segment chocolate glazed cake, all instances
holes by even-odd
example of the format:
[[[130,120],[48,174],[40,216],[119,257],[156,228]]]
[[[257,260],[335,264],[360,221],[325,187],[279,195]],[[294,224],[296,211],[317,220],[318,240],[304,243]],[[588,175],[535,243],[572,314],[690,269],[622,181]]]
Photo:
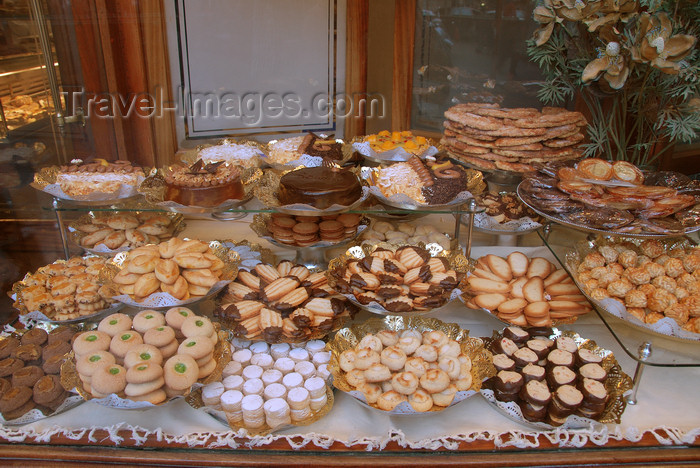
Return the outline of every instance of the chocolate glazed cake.
[[[299,204],[307,204],[319,209],[324,209],[336,204],[347,206],[352,204],[361,197],[362,191],[360,183],[356,175],[348,171],[333,167],[324,166],[304,168],[289,172],[280,178],[278,193],[278,199],[282,205]]]

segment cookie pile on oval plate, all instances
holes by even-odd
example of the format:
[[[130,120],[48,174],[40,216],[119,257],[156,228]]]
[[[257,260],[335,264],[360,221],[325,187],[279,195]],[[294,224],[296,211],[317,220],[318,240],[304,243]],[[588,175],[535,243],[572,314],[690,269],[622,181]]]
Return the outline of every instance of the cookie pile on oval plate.
[[[499,104],[476,103],[468,103],[455,105],[445,112],[444,135],[441,141],[450,156],[481,169],[526,172],[534,170],[533,164],[556,160],[568,160],[581,158],[583,152],[578,148],[584,137],[581,131],[587,122],[581,113],[568,111],[562,108],[546,107],[541,111],[531,108],[500,108]]]
[[[303,265],[296,265],[290,261],[286,260],[274,265],[260,263],[250,270],[240,269],[236,280],[228,285],[221,303],[215,310],[215,315],[224,323],[233,322],[230,326],[237,334],[249,339],[262,339],[271,343],[283,341],[302,341],[326,335],[347,316],[354,315],[356,308],[344,297],[331,288],[324,273],[311,271]]]
[[[505,322],[521,326],[551,326],[553,320],[573,319],[590,311],[591,307],[565,269],[559,269],[543,257],[528,258],[524,253],[515,251],[504,258],[490,254],[478,259],[477,264],[470,277],[465,280],[466,285],[463,298],[468,307],[486,309]]]
[[[391,313],[422,312],[441,307],[450,300],[452,291],[456,289],[465,275],[468,265],[464,257],[448,251],[441,251],[434,255],[422,247],[406,245],[398,247],[385,244],[350,248],[347,253],[331,261],[329,265],[329,273],[332,286],[338,291],[349,296],[353,300],[374,312],[382,314]]]

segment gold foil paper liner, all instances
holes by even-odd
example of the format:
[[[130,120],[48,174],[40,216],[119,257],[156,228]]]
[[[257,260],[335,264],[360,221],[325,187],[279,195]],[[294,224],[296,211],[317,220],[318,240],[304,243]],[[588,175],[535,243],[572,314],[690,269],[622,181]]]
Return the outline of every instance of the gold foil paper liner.
[[[301,248],[301,247],[295,244],[286,244],[275,238],[272,233],[268,230],[268,224],[272,216],[270,213],[261,213],[254,215],[253,220],[250,225],[250,228],[260,237],[265,239],[285,246]],[[344,244],[350,242],[359,236],[368,227],[372,220],[364,216],[361,216],[360,222],[354,235],[345,238],[335,243],[331,243],[327,241],[320,240],[314,244],[306,247],[316,247],[320,245],[325,246],[332,247],[340,244]]]
[[[34,179],[31,186],[38,190],[45,191],[46,187],[56,183],[58,175],[61,171],[59,166],[47,166],[49,167],[44,167],[34,174]],[[73,198],[66,195],[67,198],[62,198],[62,199],[79,203],[84,203],[106,205],[113,203],[131,199],[138,194],[138,186],[132,186],[132,194],[124,198],[108,199],[104,200],[100,199],[95,200],[90,195],[86,195],[79,198]],[[142,180],[149,172],[148,168],[142,167],[143,175],[139,176]]]
[[[341,329],[350,317],[347,311],[342,314],[333,317],[333,324],[330,329],[325,330],[318,327],[313,328],[310,334],[297,338],[287,337],[281,334],[280,339],[277,343],[301,343],[312,340],[321,339]],[[250,245],[252,249],[256,250],[261,252],[261,262],[266,263],[275,267],[282,261],[275,256],[269,249],[262,248],[257,244],[250,244],[246,241],[220,241],[223,242],[230,242],[236,245]],[[262,335],[262,331],[254,337],[248,337],[238,334],[234,331],[239,323],[239,321],[229,317],[216,316],[215,318],[220,322],[222,327],[231,331],[231,335],[251,341],[264,341]],[[222,306],[238,302],[229,296],[226,290],[220,300],[220,305]],[[324,271],[317,268],[307,268],[312,272]]]
[[[75,244],[89,251],[98,255],[113,255],[121,250],[114,250],[110,249],[102,252],[94,250],[94,247],[85,247],[81,245],[82,238],[90,234],[78,230],[78,226],[86,224],[94,224],[94,221],[113,216],[123,214],[130,214],[136,216],[140,214],[145,214],[152,213],[167,216],[171,222],[170,227],[172,230],[170,237],[161,239],[161,243],[171,238],[175,237],[185,229],[186,225],[184,216],[182,214],[170,212],[146,211],[123,211],[110,211],[100,212],[92,211],[69,223],[68,226],[71,230],[68,234],[69,239]],[[104,245],[102,242],[96,245]]]
[[[623,372],[612,351],[599,347],[595,341],[581,337],[578,333],[566,330],[561,331],[554,328],[549,338],[554,339],[559,336],[570,337],[576,342],[580,349],[586,349],[591,351],[603,359],[600,365],[607,371],[607,377],[605,383],[605,387],[608,392],[609,396],[605,409],[601,415],[596,421],[606,424],[619,424],[623,413],[626,407],[626,401],[623,395],[633,388],[633,383],[631,378]],[[502,332],[494,331],[493,336],[489,339],[485,340],[485,347],[489,348],[493,342],[502,338]],[[528,420],[524,419],[523,422],[530,423]]]
[[[245,429],[249,435],[255,435],[262,436],[270,434],[274,432],[290,428],[310,425],[318,421],[327,415],[333,407],[334,401],[333,389],[326,384],[326,389],[327,403],[320,409],[312,412],[310,417],[301,421],[293,422],[289,425],[281,426],[273,429],[266,424],[259,428],[249,428],[245,426],[243,421],[235,421],[228,417],[225,411],[212,408],[205,405],[202,399],[202,389],[199,388],[195,390],[186,397],[186,402],[196,409],[200,409],[210,414],[223,422],[228,423],[231,428],[235,430]]]
[[[199,386],[206,385],[221,380],[223,370],[231,359],[231,352],[230,345],[228,341],[229,335],[227,331],[217,330],[218,340],[213,352],[213,359],[216,359],[216,367],[210,375],[202,379],[198,380],[196,384],[184,394],[185,398]],[[74,390],[87,401],[97,398],[85,389],[76,368],[76,360],[74,352],[72,351],[66,355],[66,359],[63,363],[61,367],[60,381],[63,388],[68,391]],[[157,405],[148,404],[144,405],[145,402],[136,402],[139,408],[150,406],[162,406],[179,397],[176,397],[168,399]],[[128,407],[129,397],[120,398],[128,405],[124,409],[133,409]],[[219,325],[214,323],[215,328]]]
[[[337,279],[329,273],[345,266],[348,260],[360,260],[369,255],[378,249],[390,250],[394,252],[399,248],[405,246],[411,246],[414,244],[406,243],[391,244],[384,242],[379,242],[375,243],[365,243],[348,248],[345,253],[329,261],[328,268],[326,275],[330,286],[335,288],[337,284]],[[435,243],[424,244],[420,241],[417,246],[428,251],[431,257],[443,257],[447,259],[451,268],[457,272],[465,275],[474,269],[474,265],[459,249],[455,250],[444,250],[439,244]],[[429,314],[433,309],[407,312],[404,314],[409,314],[419,312],[422,314]],[[357,301],[354,295],[352,295],[355,303],[365,310],[376,311],[376,309],[367,309]],[[459,289],[459,285],[454,289]],[[386,313],[394,314],[388,311]]]
[[[327,343],[327,347],[331,352],[331,358],[328,368],[333,377],[333,386],[346,393],[357,389],[347,382],[346,373],[339,367],[339,357],[341,353],[349,349],[354,349],[364,336],[370,334],[375,334],[383,330],[400,331],[406,329],[413,329],[421,332],[436,330],[442,331],[447,337],[456,341],[460,344],[462,352],[472,360],[472,368],[471,372],[473,381],[471,390],[478,392],[481,388],[482,382],[496,374],[494,366],[492,353],[486,349],[482,339],[469,337],[469,330],[462,329],[458,324],[442,322],[438,319],[418,316],[408,317],[393,315],[380,318],[373,317],[362,323],[351,325],[338,331],[333,338]],[[428,413],[443,411],[444,407],[434,406]],[[376,404],[368,404],[374,408],[380,409]]]

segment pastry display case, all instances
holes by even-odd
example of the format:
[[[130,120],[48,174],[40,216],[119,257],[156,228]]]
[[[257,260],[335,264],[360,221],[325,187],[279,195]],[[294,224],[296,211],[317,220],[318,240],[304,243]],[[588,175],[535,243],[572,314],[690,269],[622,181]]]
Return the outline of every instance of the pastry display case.
[[[270,142],[232,138],[181,149],[168,119],[87,117],[88,154],[79,152],[68,121],[80,119],[71,99],[53,99],[82,80],[67,80],[64,46],[77,43],[89,90],[131,96],[169,81],[162,58],[168,56],[164,23],[181,24],[168,13],[197,15],[190,2],[75,0],[0,1],[0,21],[9,47],[0,60],[0,141],[10,156],[2,160],[6,224],[15,230],[3,240],[4,306],[11,311],[0,332],[0,459],[101,463],[236,465],[272,464],[389,465],[413,463],[483,465],[610,463],[696,463],[700,458],[695,397],[700,380],[699,341],[677,330],[700,319],[674,309],[651,317],[676,323],[669,335],[610,313],[579,279],[581,258],[620,237],[576,229],[531,208],[516,188],[525,170],[533,171],[550,157],[577,157],[585,120],[576,113],[553,107],[544,112],[491,104],[457,108],[464,114],[449,114],[444,144],[397,127],[370,135],[284,135]],[[421,13],[413,26],[433,59],[446,52],[449,36],[457,41],[456,54],[493,55],[494,80],[433,62],[415,78],[415,127],[436,129],[454,96],[488,100],[506,93],[515,105],[531,105],[530,71],[521,52],[506,53],[509,43],[524,34],[528,21],[526,4],[491,2],[466,7],[438,0],[409,3]],[[684,264],[680,253],[694,250],[699,234],[690,230],[676,239],[654,238],[675,279],[700,310],[700,255]],[[211,1],[212,6],[243,9],[246,1]],[[323,2],[344,14],[355,2]],[[626,239],[620,249],[638,250],[644,239]],[[75,37],[65,38],[65,19]],[[484,26],[497,21],[496,35]]]

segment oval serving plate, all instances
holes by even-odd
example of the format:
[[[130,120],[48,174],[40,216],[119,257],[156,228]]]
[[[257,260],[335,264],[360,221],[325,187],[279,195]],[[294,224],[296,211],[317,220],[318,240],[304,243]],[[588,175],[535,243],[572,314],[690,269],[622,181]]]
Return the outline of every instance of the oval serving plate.
[[[495,374],[495,370],[492,363],[492,354],[485,348],[482,339],[469,337],[469,331],[461,328],[456,323],[446,323],[434,318],[418,317],[406,317],[393,315],[382,318],[372,318],[362,323],[339,330],[327,346],[331,351],[331,360],[329,364],[329,369],[333,377],[333,385],[340,390],[349,395],[360,404],[389,415],[418,415],[436,413],[452,407],[477,393],[480,389],[483,381]],[[375,334],[382,330],[402,331],[406,329],[416,330],[420,332],[438,330],[444,332],[447,337],[457,341],[460,345],[462,353],[470,357],[472,364],[471,372],[472,378],[472,385],[469,390],[456,392],[454,400],[448,407],[442,407],[435,405],[427,412],[419,412],[414,410],[408,402],[402,402],[391,411],[385,411],[378,407],[376,403],[367,403],[365,396],[348,383],[344,372],[339,366],[339,357],[342,352],[355,348],[362,338],[369,334]]]
[[[240,260],[238,253],[229,249],[219,241],[208,242],[211,251],[225,263],[222,275],[218,282],[213,285],[205,295],[192,297],[185,300],[179,300],[167,293],[161,292],[154,293],[138,301],[133,297],[126,294],[115,295],[113,299],[131,307],[145,309],[160,309],[191,305],[212,297],[219,293],[226,285],[235,279],[237,273]],[[128,257],[128,252],[121,252],[111,260],[104,272],[105,279],[110,283],[115,290],[119,291],[118,285],[110,281],[122,268]]]
[[[348,283],[343,278],[345,265],[350,260],[361,260],[378,249],[394,251],[409,244],[390,244],[383,242],[351,246],[344,254],[332,259],[329,263],[327,274],[330,286],[339,291],[352,302],[367,311],[381,315],[400,315],[404,314],[415,315],[424,315],[432,312],[445,305],[461,294],[459,287],[462,277],[472,268],[469,261],[460,250],[449,251],[443,249],[438,243],[430,243],[426,245],[419,243],[418,247],[427,251],[431,257],[443,257],[448,261],[451,269],[457,273],[457,286],[451,290],[448,297],[444,298],[445,302],[434,308],[416,309],[404,312],[394,312],[390,311],[377,302],[373,301],[367,304],[361,304],[355,295],[349,292],[343,292],[344,282]]]

